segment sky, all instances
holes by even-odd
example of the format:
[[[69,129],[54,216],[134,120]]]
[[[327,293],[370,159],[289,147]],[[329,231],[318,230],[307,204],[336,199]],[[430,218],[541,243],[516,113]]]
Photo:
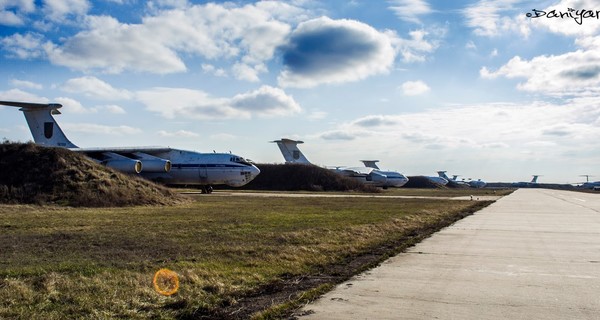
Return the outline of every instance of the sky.
[[[301,150],[314,164],[332,166],[359,166],[362,159],[380,159],[380,167],[412,175],[435,175],[437,170],[485,181],[529,181],[533,174],[541,175],[539,182],[570,183],[585,181],[581,175],[592,175],[591,180],[600,180],[600,0],[525,1],[513,0],[467,0],[314,1],[310,0],[209,2],[177,0],[140,1],[136,0],[0,0],[0,100],[63,104],[57,120],[71,141],[82,147],[163,146],[205,152],[231,152],[259,163],[283,163],[283,158],[272,140],[287,138],[302,140]],[[21,112],[11,107],[0,107],[0,137],[12,141],[28,141],[32,139]]]

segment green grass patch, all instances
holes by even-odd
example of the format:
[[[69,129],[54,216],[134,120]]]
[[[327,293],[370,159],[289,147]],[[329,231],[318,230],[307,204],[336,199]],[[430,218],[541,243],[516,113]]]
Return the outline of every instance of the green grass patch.
[[[198,318],[203,317],[246,318],[269,307],[271,312],[257,314],[257,318],[271,318],[284,313],[323,288],[380,261],[386,256],[473,211],[490,203],[466,201],[410,199],[333,198],[276,198],[199,196],[191,203],[167,207],[91,208],[46,207],[23,205],[0,205],[0,318],[60,319],[69,318]],[[180,289],[175,295],[167,297],[157,294],[152,287],[153,274],[161,268],[169,268],[180,275]],[[286,292],[282,301],[271,298],[279,292]]]

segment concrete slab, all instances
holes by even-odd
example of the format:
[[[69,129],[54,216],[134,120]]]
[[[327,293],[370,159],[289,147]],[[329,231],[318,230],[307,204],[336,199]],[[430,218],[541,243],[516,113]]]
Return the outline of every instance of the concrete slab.
[[[540,189],[520,189],[509,196],[437,233],[406,252],[388,260],[379,267],[353,278],[298,312],[302,320],[307,319],[600,319],[600,195]]]

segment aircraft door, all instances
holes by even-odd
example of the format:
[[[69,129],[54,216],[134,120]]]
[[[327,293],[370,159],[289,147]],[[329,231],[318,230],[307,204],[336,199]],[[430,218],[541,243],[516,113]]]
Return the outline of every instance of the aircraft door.
[[[207,165],[200,165],[198,169],[199,169],[198,174],[199,172],[199,180],[201,184],[207,184],[208,182],[208,174]]]

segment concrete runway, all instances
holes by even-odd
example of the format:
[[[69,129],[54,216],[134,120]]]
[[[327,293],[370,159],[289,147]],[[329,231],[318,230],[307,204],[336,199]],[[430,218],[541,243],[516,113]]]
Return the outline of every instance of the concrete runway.
[[[600,195],[541,189],[520,189],[488,207],[444,229],[407,251],[384,262],[381,266],[355,277],[297,312],[301,320],[312,319],[600,319]]]

